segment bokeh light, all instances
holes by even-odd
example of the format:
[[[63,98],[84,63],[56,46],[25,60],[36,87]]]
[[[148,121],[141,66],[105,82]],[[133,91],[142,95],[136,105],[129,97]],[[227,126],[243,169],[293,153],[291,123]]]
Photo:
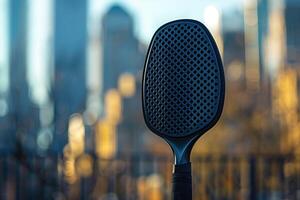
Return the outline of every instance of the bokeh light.
[[[165,142],[153,134],[145,126],[142,110],[142,78],[144,62],[151,37],[160,26],[170,21],[180,19],[195,19],[206,25],[214,38],[221,53],[226,79],[226,96],[223,114],[216,126],[198,140],[192,152],[194,199],[287,199],[299,199],[300,149],[300,80],[300,2],[296,0],[200,0],[181,1],[177,0],[116,0],[79,0],[75,1],[59,0],[0,0],[0,192],[0,199],[127,199],[156,200],[172,199],[172,151]]]

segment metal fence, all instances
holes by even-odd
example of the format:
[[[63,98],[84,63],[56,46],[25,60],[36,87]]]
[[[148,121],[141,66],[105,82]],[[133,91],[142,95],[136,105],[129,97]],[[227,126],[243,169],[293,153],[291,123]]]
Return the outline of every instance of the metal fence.
[[[172,163],[170,158],[145,155],[120,157],[121,158],[109,160],[100,159],[91,154],[92,161],[93,159],[91,174],[83,173],[83,175],[75,169],[75,173],[77,173],[77,178],[70,181],[68,172],[65,167],[66,163],[62,156],[42,157],[35,156],[27,157],[22,157],[7,155],[0,157],[0,199],[89,199],[112,200],[132,200],[136,199],[145,200],[156,200],[171,199],[171,189]],[[233,199],[242,200],[265,200],[300,199],[300,160],[297,156],[285,155],[226,156],[214,155],[199,155],[193,158],[193,199],[210,200],[229,200]],[[82,170],[86,170],[84,164]]]

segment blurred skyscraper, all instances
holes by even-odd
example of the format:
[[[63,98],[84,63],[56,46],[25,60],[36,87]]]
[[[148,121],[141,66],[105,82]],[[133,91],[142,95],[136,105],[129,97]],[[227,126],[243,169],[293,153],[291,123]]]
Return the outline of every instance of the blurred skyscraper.
[[[9,61],[10,71],[9,106],[10,128],[10,134],[3,134],[7,137],[4,141],[9,149],[14,149],[22,147],[22,149],[18,149],[16,150],[26,152],[29,151],[35,151],[37,130],[39,122],[38,113],[38,108],[32,102],[29,96],[30,90],[29,92],[27,77],[27,39],[28,25],[27,21],[28,7],[28,1],[24,0],[11,0],[9,6],[10,10],[9,21],[9,33],[10,37],[9,42]]]
[[[140,140],[142,136],[141,132],[142,120],[142,116],[140,100],[141,94],[141,82],[140,73],[143,69],[144,57],[144,51],[134,33],[134,22],[132,16],[123,8],[118,5],[113,5],[104,16],[102,22],[102,29],[101,34],[103,53],[103,90],[102,97],[104,98],[108,90],[115,88],[122,87],[119,81],[121,76],[125,74],[134,77],[135,90],[133,94],[128,97],[124,96],[122,99],[122,119],[121,123],[118,127],[118,148],[119,152],[134,151],[139,148]],[[121,84],[128,84],[123,81]]]
[[[238,10],[233,11],[235,12],[224,13],[222,18],[223,30],[222,30],[224,46],[223,59],[225,70],[229,73],[227,78],[233,81],[240,81],[240,86],[245,86],[245,56],[245,43],[244,26],[243,13]]]
[[[300,17],[299,11],[300,9],[300,1],[296,0],[285,0],[285,18],[286,32],[287,58],[287,62],[288,64],[293,66],[294,65],[299,66],[300,62],[300,56],[299,58],[300,52],[300,25],[299,27]]]
[[[87,0],[55,0],[54,5],[54,67],[55,73],[53,93],[54,105],[54,113],[55,131],[53,143],[54,150],[60,152],[66,143],[67,142],[68,122],[71,115],[75,113],[80,113],[84,111],[86,102],[86,55],[87,33]]]
[[[246,81],[246,86],[249,91],[253,91],[254,92],[259,91],[261,84],[261,80],[262,80],[260,72],[261,72],[261,67],[259,63],[259,52],[258,29],[257,2],[258,4],[257,0],[253,0],[255,1],[245,1],[244,6],[244,22],[245,44],[245,61],[246,65],[245,69]]]
[[[300,134],[299,133],[300,124],[299,119],[299,112],[300,76],[299,72],[300,60],[299,56],[300,52],[300,38],[299,40],[300,30],[299,25],[300,17],[299,13],[300,7],[300,2],[297,0],[283,0],[284,3],[283,8],[283,14],[284,18],[281,23],[284,28],[282,32],[286,37],[276,39],[280,41],[279,39],[283,40],[283,52],[281,56],[284,65],[282,66],[274,83],[273,92],[273,109],[281,129],[281,150],[285,152],[298,154],[300,152],[299,143]],[[277,25],[279,20],[275,18],[277,15],[273,15]],[[277,54],[273,57],[279,57]],[[272,24],[274,26],[274,21]]]
[[[135,75],[138,71],[139,66],[142,59],[139,55],[139,51],[138,47],[139,43],[134,34],[134,25],[133,18],[121,7],[117,5],[113,5],[103,17],[102,26],[102,31],[103,65],[103,93],[105,94],[109,89],[116,88],[118,83],[118,79],[122,73],[127,72],[131,73]]]

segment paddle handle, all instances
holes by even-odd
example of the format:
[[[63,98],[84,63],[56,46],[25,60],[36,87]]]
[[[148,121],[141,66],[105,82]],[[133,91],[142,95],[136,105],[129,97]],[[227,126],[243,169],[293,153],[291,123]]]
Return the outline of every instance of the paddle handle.
[[[192,185],[191,168],[191,164],[189,161],[188,163],[176,165],[173,166],[173,181],[172,179],[173,187],[173,200],[192,200]]]

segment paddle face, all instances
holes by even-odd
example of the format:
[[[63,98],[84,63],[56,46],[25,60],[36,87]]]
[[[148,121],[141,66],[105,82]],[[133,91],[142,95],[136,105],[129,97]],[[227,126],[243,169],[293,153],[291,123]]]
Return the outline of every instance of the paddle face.
[[[159,28],[153,37],[148,50],[143,77],[143,111],[146,124],[153,132],[162,137],[175,138],[186,137],[192,135],[201,135],[215,124],[221,115],[224,99],[224,76],[223,67],[217,47],[211,35],[204,25],[197,21],[191,20],[178,20],[166,24]]]

